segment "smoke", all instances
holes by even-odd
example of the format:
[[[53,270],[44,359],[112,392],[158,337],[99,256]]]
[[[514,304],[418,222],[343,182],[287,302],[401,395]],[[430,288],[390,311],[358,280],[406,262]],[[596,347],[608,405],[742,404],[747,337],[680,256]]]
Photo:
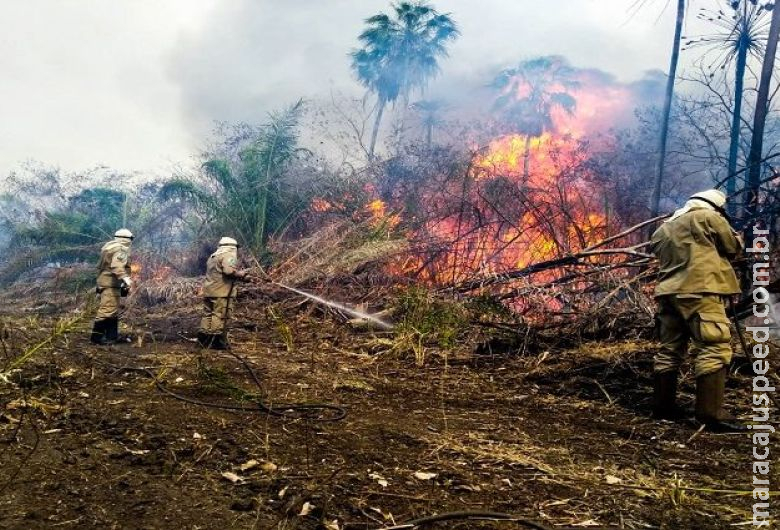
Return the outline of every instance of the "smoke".
[[[329,85],[337,81],[341,88],[359,89],[350,80],[348,53],[353,46],[363,22],[354,3],[347,0],[332,0],[328,2],[285,1],[277,2],[243,0],[230,2],[221,2],[209,20],[208,26],[184,36],[171,59],[170,74],[180,87],[184,110],[189,123],[199,128],[209,127],[213,121],[240,122],[257,122],[263,120],[267,112],[289,104],[302,97],[308,99],[327,94]]]
[[[364,27],[364,18],[389,9],[388,1],[332,0],[328,2],[237,0],[218,3],[205,26],[183,36],[170,58],[169,75],[179,87],[185,121],[195,134],[205,134],[215,121],[262,121],[268,111],[287,105],[301,97],[308,99],[327,99],[331,90],[358,97],[365,93],[350,73],[348,52],[357,45],[357,36]],[[619,92],[629,92],[631,101],[646,103],[656,101],[660,75],[643,75],[639,65],[662,65],[666,58],[654,47],[652,39],[638,40],[645,33],[635,25],[623,27],[603,17],[605,11],[622,13],[625,7],[620,0],[606,0],[597,6],[582,2],[578,17],[553,17],[557,31],[550,35],[551,14],[547,10],[537,9],[527,2],[439,0],[433,3],[441,12],[449,12],[460,26],[462,35],[450,49],[450,57],[442,62],[442,74],[431,83],[426,97],[442,99],[462,111],[477,109],[481,112],[488,106],[491,95],[486,86],[501,69],[515,65],[522,60],[551,53],[565,55],[576,65],[587,67],[581,70],[591,85],[603,88],[605,96]],[[612,44],[624,33],[626,37],[618,52]],[[615,72],[621,79],[641,77],[639,81],[622,82],[608,72]],[[627,108],[622,111],[629,119],[634,110]]]
[[[559,108],[552,108],[553,128],[547,131],[554,136],[570,138],[576,140],[595,140],[599,137],[606,139],[614,132],[634,128],[637,124],[637,111],[646,107],[661,106],[667,77],[661,71],[646,71],[636,80],[624,82],[612,74],[597,68],[584,68],[573,66],[567,58],[559,56],[544,56],[549,61],[563,66],[569,71],[576,86],[568,89],[552,87],[553,90],[563,90],[571,95],[576,104],[571,115]],[[514,128],[511,118],[495,105],[502,92],[491,86],[492,82],[503,70],[513,68],[530,58],[523,57],[517,61],[480,70],[474,75],[448,79],[449,83],[438,83],[427,97],[444,101],[447,105],[443,118],[461,124],[486,124],[485,128],[478,126],[473,137],[465,138],[467,145],[478,144],[482,145],[493,138],[506,134],[525,134],[522,130]],[[453,141],[457,143],[458,126],[454,128],[455,137],[442,129],[440,136],[444,142]],[[522,99],[525,94],[516,94],[517,99]]]
[[[627,83],[619,82],[615,76],[600,70],[590,68],[584,69],[574,68],[579,85],[573,92],[577,105],[573,119],[568,121],[568,126],[574,129],[566,132],[574,133],[575,136],[587,136],[591,134],[631,126],[634,122],[635,110],[642,107],[656,105],[662,102],[666,77],[661,71],[647,71],[639,80]]]

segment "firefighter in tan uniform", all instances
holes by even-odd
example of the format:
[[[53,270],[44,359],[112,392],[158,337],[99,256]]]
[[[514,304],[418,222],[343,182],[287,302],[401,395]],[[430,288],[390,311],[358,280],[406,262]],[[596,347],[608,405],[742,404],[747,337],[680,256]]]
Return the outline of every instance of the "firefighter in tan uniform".
[[[129,261],[130,249],[134,235],[128,230],[123,228],[114,233],[114,239],[103,245],[98,266],[97,291],[99,298],[99,304],[91,335],[91,342],[98,344],[111,344],[119,341],[118,324],[118,316],[121,297],[128,294],[132,285]]]
[[[652,248],[659,261],[659,278],[655,293],[658,304],[657,317],[662,348],[654,358],[654,417],[677,420],[685,414],[675,405],[678,373],[687,351],[694,356],[696,383],[696,419],[715,432],[739,432],[748,430],[722,409],[727,371],[732,357],[730,325],[725,308],[725,299],[741,292],[738,280],[730,261],[741,252],[742,242],[731,226],[723,209],[726,199],[726,195],[717,190],[709,190],[692,196],[682,209],[678,210],[656,230],[651,239]]]
[[[217,250],[208,258],[206,276],[203,286],[203,303],[204,313],[198,334],[198,341],[204,348],[221,349],[226,349],[228,345],[226,330],[226,323],[231,317],[236,295],[235,281],[242,281],[247,278],[247,274],[237,270],[238,262],[237,250],[238,244],[234,238],[224,237],[219,241]]]

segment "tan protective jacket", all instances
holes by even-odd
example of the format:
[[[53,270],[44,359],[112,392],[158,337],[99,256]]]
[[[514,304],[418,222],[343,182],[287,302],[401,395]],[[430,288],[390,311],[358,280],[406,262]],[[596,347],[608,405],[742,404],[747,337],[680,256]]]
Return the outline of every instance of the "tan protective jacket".
[[[130,246],[130,242],[123,239],[118,238],[108,242],[102,247],[98,267],[97,288],[119,288],[121,284],[121,280],[130,276],[130,266],[129,262]]]
[[[221,298],[236,295],[236,290],[234,284],[238,276],[236,267],[238,262],[237,255],[237,249],[232,246],[224,246],[220,248],[208,258],[207,265],[206,278],[203,285],[203,296],[207,298]]]
[[[675,294],[705,294],[728,295],[737,294],[741,292],[738,280],[729,260],[735,257],[741,252],[742,244],[740,239],[726,220],[715,210],[705,207],[695,208],[675,219],[664,223],[658,228],[651,238],[652,250],[659,260],[659,275],[655,295],[660,296]]]

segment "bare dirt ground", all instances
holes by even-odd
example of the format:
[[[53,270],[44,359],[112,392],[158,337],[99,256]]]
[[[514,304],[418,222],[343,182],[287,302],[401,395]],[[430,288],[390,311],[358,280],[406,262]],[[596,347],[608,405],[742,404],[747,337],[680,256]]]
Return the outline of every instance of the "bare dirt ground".
[[[281,305],[272,316],[265,308],[266,300],[241,299],[232,333],[234,351],[249,362],[262,380],[265,402],[326,402],[344,407],[348,416],[337,422],[215,409],[178,400],[158,390],[149,371],[174,392],[202,401],[236,404],[258,389],[241,363],[226,353],[203,351],[185,338],[195,334],[197,308],[175,305],[133,309],[124,319],[144,340],[124,345],[99,348],[88,343],[89,318],[44,346],[11,379],[21,385],[0,383],[0,527],[7,528],[374,529],[450,510],[487,510],[513,513],[554,526],[686,529],[731,528],[750,519],[751,457],[752,446],[749,437],[696,434],[696,427],[648,420],[652,345],[631,343],[587,344],[573,351],[530,351],[523,355],[478,355],[469,350],[431,353],[425,367],[384,351],[382,335],[356,331],[308,306]],[[65,309],[25,311],[21,301],[3,306],[5,357],[48,336]],[[728,401],[733,411],[747,418],[750,411],[749,378],[741,375],[731,379]],[[437,528],[518,528],[518,524],[464,521],[441,524]],[[692,380],[686,376],[682,399],[691,405]]]

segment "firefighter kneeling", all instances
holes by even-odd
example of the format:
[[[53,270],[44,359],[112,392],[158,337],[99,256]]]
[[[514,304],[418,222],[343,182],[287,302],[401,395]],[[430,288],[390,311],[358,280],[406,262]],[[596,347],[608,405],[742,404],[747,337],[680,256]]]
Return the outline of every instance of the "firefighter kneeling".
[[[204,313],[198,334],[198,341],[204,348],[225,349],[229,346],[226,331],[226,325],[231,317],[236,296],[235,281],[247,280],[247,274],[236,269],[238,262],[237,252],[238,244],[234,238],[224,237],[219,241],[217,250],[208,258],[206,276],[203,286],[203,301]]]
[[[678,373],[687,350],[695,357],[696,395],[695,415],[712,432],[746,432],[747,427],[738,423],[722,409],[728,367],[732,358],[730,326],[725,309],[726,298],[741,293],[737,278],[729,260],[734,258],[741,252],[742,242],[731,226],[723,209],[726,199],[726,195],[717,190],[709,190],[692,196],[683,208],[676,211],[652,236],[652,248],[659,261],[659,279],[655,293],[658,304],[658,319],[661,347],[654,360],[654,416],[663,419],[679,419],[685,415],[676,405],[676,396]]]

